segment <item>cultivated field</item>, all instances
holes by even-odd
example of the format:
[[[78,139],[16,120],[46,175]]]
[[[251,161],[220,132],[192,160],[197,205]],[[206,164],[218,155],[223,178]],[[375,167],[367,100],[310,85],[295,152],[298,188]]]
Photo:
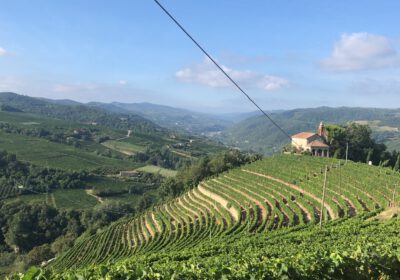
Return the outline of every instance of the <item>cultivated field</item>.
[[[230,238],[246,236],[252,234],[270,235],[273,231],[284,228],[309,226],[319,222],[321,215],[324,223],[331,224],[336,221],[379,211],[394,203],[400,203],[399,195],[395,197],[396,201],[392,201],[392,194],[396,186],[400,186],[400,178],[398,174],[389,169],[350,162],[346,164],[335,159],[319,158],[303,156],[278,156],[260,161],[225,173],[201,183],[193,190],[167,203],[158,206],[135,218],[128,220],[120,221],[106,230],[78,244],[55,262],[52,267],[60,270],[76,267],[82,267],[94,263],[103,263],[108,261],[163,252],[174,252],[195,246],[213,238]],[[323,196],[324,170],[328,170],[325,196]]]

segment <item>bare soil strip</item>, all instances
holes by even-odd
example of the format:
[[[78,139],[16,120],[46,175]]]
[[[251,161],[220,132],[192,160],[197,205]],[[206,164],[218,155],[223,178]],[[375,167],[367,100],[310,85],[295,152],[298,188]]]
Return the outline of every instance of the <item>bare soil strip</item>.
[[[100,197],[94,194],[92,189],[86,189],[85,192],[89,195],[93,197],[100,203],[104,203],[104,200]]]
[[[317,197],[313,194],[304,190],[298,186],[284,181],[273,177],[271,176],[259,173],[244,169],[241,170],[243,171],[252,174],[262,177],[268,178],[269,179],[280,183],[285,185],[302,193],[312,198],[321,204],[323,200]],[[337,218],[331,206],[325,202],[325,207],[327,210],[329,214],[332,219],[336,219]]]
[[[193,214],[193,217],[189,217],[194,220],[195,220],[200,217],[201,217],[201,214],[196,211],[192,209],[191,209],[185,205],[186,201],[185,203],[181,200],[183,200],[183,197],[180,197],[178,200],[178,205],[183,208],[187,211]]]
[[[146,225],[147,230],[150,234],[153,239],[155,237],[155,233],[152,227],[149,223],[150,223],[148,219],[149,219],[149,215],[147,213],[144,217],[145,227]]]
[[[228,207],[228,201],[220,196],[208,190],[200,184],[198,187],[198,190],[205,195],[216,201],[224,207],[228,211],[235,221],[238,221],[240,217],[240,213],[233,207]]]
[[[162,231],[162,229],[157,220],[155,217],[154,213],[151,213],[151,215],[153,222],[155,225],[157,229],[157,231],[161,233]]]
[[[264,205],[258,200],[246,193],[238,189],[226,184],[221,182],[216,179],[214,179],[212,180],[234,191],[239,193],[255,203],[261,211],[261,219],[265,219],[267,218],[267,214],[268,212]],[[247,191],[250,192],[255,195],[259,197],[259,195],[249,190]],[[225,177],[227,177],[226,175]]]
[[[200,198],[196,192],[196,188],[188,193],[189,197],[195,202],[204,208],[205,209],[202,209],[204,216],[206,216],[206,212],[211,214],[212,215],[216,218],[217,224],[227,224],[228,222],[223,219],[223,216],[217,208],[214,208],[218,215],[214,214],[212,209],[210,209],[210,205],[209,207],[204,200],[201,197]]]

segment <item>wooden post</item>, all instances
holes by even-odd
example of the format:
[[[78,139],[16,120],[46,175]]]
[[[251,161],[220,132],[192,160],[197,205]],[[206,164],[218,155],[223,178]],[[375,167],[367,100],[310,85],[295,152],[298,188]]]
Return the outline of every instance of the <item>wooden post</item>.
[[[390,206],[395,207],[396,207],[395,198],[396,188],[396,184],[393,189],[392,200],[392,205]]]
[[[347,165],[348,157],[348,141],[346,144],[346,163]]]
[[[339,159],[339,190],[340,194],[342,194],[341,183],[341,162]]]
[[[48,185],[46,188],[46,204],[49,205],[48,191]]]
[[[324,208],[325,200],[326,185],[327,179],[327,165],[325,168],[324,182],[323,187],[323,191],[321,207],[320,216],[320,227],[322,227],[323,219]]]

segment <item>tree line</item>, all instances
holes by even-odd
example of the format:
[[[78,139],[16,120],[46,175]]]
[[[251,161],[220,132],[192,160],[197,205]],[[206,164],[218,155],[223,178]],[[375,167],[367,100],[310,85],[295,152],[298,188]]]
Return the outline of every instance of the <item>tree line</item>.
[[[400,152],[395,150],[391,151],[388,151],[386,145],[377,142],[371,137],[372,131],[369,126],[355,123],[351,123],[347,125],[326,125],[327,136],[326,140],[330,147],[330,153],[336,158],[344,159],[346,156],[346,149],[348,152],[348,159],[357,162],[363,162],[367,163],[371,161],[375,165],[391,167],[398,171],[400,170]]]

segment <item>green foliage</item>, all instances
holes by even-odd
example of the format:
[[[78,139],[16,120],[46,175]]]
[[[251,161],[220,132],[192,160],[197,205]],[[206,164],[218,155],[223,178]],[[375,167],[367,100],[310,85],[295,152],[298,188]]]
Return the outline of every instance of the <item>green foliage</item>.
[[[7,153],[6,151],[0,151],[0,198],[6,198],[20,194],[36,192],[44,192],[55,189],[60,189],[83,188],[82,181],[86,179],[88,175],[86,172],[68,172],[60,170],[47,168],[42,168],[33,166],[28,163],[19,161],[14,154]]]
[[[400,220],[393,220],[383,223],[367,222],[362,219],[353,219],[335,223],[327,224],[325,228],[321,229],[317,226],[312,226],[290,230],[281,230],[268,234],[243,235],[232,238],[226,237],[214,239],[210,242],[206,241],[190,248],[151,253],[140,256],[133,256],[129,259],[108,265],[92,265],[84,269],[64,271],[47,270],[51,279],[59,280],[74,279],[135,279],[397,279],[400,274],[400,257],[397,247],[399,241],[398,230]],[[20,280],[23,276],[16,275],[9,278],[11,280]]]
[[[6,244],[12,248],[16,248],[22,252],[26,252],[30,250],[35,246],[40,245],[54,241],[57,237],[61,235],[63,230],[67,224],[65,217],[59,215],[58,211],[54,208],[43,205],[22,205],[18,207],[4,207],[1,212],[5,213],[11,210],[15,213],[4,221],[4,226],[2,230],[4,234]]]
[[[327,158],[288,155],[269,158],[236,168],[201,181],[200,186],[160,204],[139,212],[137,216],[123,219],[100,231],[90,231],[95,235],[82,237],[72,248],[57,258],[51,267],[59,271],[75,267],[87,267],[94,263],[106,263],[134,257],[133,262],[143,264],[142,268],[147,271],[151,260],[153,270],[158,267],[153,263],[165,258],[166,262],[159,266],[157,272],[169,279],[167,262],[177,264],[171,270],[181,271],[180,265],[191,258],[192,251],[202,250],[202,243],[207,250],[211,245],[218,245],[214,252],[193,256],[194,264],[204,266],[211,270],[231,267],[242,255],[244,260],[258,259],[265,254],[267,259],[276,257],[282,260],[286,267],[295,270],[299,269],[296,254],[302,252],[307,252],[311,243],[319,241],[316,237],[305,234],[306,239],[302,240],[299,236],[283,241],[279,248],[272,248],[278,240],[272,240],[267,244],[263,243],[241,248],[226,247],[255,234],[255,240],[272,237],[283,238],[282,229],[289,228],[287,232],[310,229],[319,221],[325,166],[328,180],[323,213],[323,222],[329,229],[320,236],[320,243],[315,250],[322,247],[324,238],[332,241],[323,252],[310,256],[309,263],[314,257],[328,261],[316,270],[324,274],[325,265],[332,265],[331,261],[338,262],[338,258],[345,258],[334,244],[341,231],[335,231],[338,224],[350,217],[375,214],[376,210],[387,207],[394,186],[400,184],[400,178],[390,169],[348,161],[345,165],[343,161]],[[184,185],[177,189],[177,177],[166,180],[162,191],[168,196],[180,192]],[[305,262],[297,276],[310,274],[317,278],[321,275],[312,270],[307,270],[308,262]],[[343,240],[343,248],[351,248],[347,252],[352,254],[357,248],[351,246],[358,240]],[[204,260],[225,251],[230,258],[225,255],[217,260],[210,259],[209,263]],[[148,206],[147,197],[143,196],[139,210]],[[250,255],[257,248],[267,248],[257,256]],[[355,222],[353,230],[357,232],[364,227]],[[346,234],[339,238],[349,236],[357,238],[357,234]],[[302,250],[294,253],[292,246]],[[346,266],[355,264],[350,259]],[[400,197],[396,197],[395,203],[400,203]],[[223,262],[224,258],[228,258],[229,262]],[[182,250],[187,250],[185,254],[181,255]],[[239,252],[240,256],[235,256],[235,252]],[[75,256],[81,256],[78,262]],[[90,221],[96,221],[94,216]],[[335,255],[339,251],[340,256]]]
[[[35,247],[24,257],[26,260],[25,265],[30,266],[34,265],[38,266],[39,265],[44,261],[46,261],[54,257],[54,254],[49,244],[45,244],[40,246]]]
[[[243,153],[237,150],[229,150],[210,156],[206,156],[199,159],[192,164],[179,170],[175,178],[167,180],[162,186],[159,194],[161,198],[170,197],[175,197],[180,194],[185,190],[187,190],[196,186],[205,178],[218,174],[241,165],[261,159],[261,155],[257,154],[249,154]]]
[[[395,172],[396,171],[400,171],[400,153],[397,157],[394,167]]]
[[[372,163],[376,165],[386,161],[386,166],[394,166],[398,153],[395,151],[388,153],[384,144],[379,144],[371,137],[372,131],[369,126],[355,123],[351,123],[348,125],[343,126],[335,125],[327,125],[326,128],[328,135],[327,140],[330,145],[330,149],[335,158],[345,158],[346,154],[346,147],[348,144],[348,158],[357,162],[367,162],[372,161]]]

